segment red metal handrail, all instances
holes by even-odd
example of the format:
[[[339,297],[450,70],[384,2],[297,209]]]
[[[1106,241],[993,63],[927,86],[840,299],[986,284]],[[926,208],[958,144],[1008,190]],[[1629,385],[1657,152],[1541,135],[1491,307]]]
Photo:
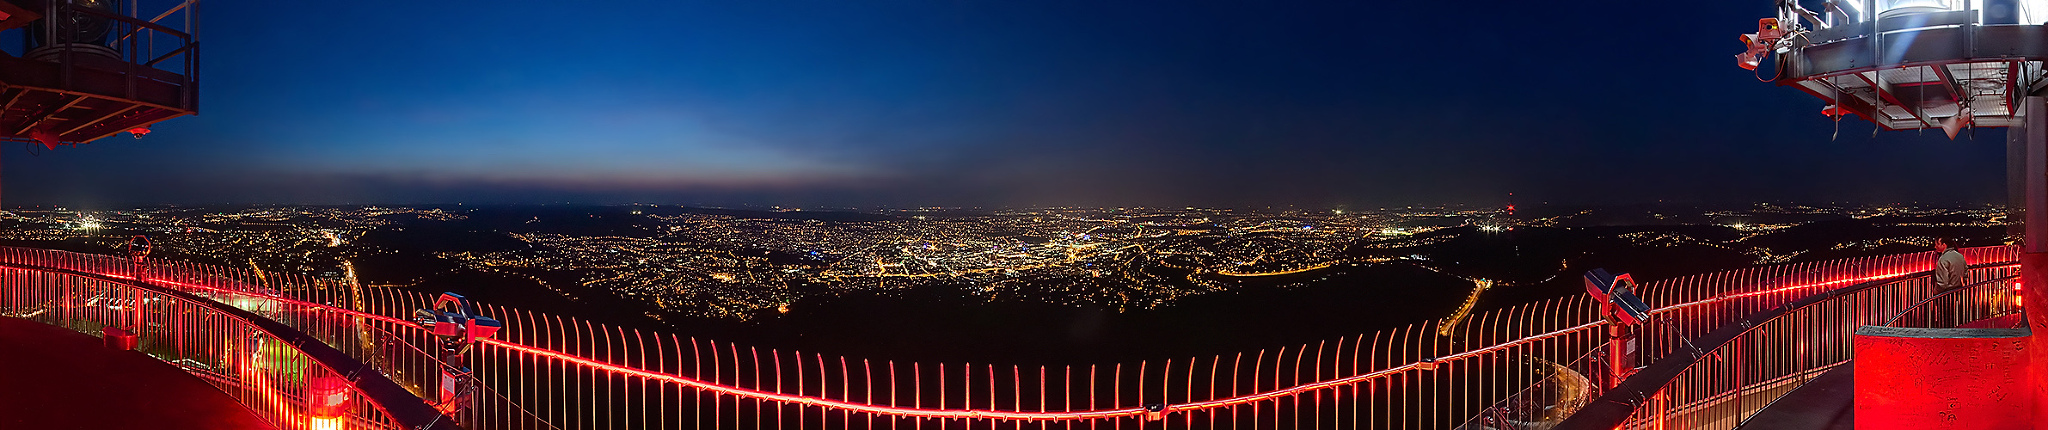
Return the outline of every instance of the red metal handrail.
[[[1542,376],[1517,366],[1532,359],[1565,364],[1604,342],[1595,306],[1581,295],[1477,313],[1452,326],[1453,337],[1437,336],[1437,321],[1287,348],[1152,362],[1081,366],[1038,366],[938,363],[907,363],[787,352],[629,329],[487,304],[483,312],[507,323],[503,337],[486,340],[475,353],[480,382],[495,394],[464,418],[483,427],[559,427],[564,428],[730,426],[772,422],[781,427],[873,427],[876,420],[896,424],[1004,422],[1042,427],[1094,422],[1114,425],[1159,418],[1178,426],[1270,423],[1279,426],[1363,428],[1447,428],[1534,384]],[[1932,265],[1930,253],[1751,268],[1650,283],[1641,292],[1671,322],[1669,335],[1645,339],[1646,359],[1676,351],[1680,342],[1753,312],[1849,283],[1901,278]],[[259,308],[271,303],[368,324],[410,338],[421,331],[402,316],[429,303],[426,295],[382,288],[366,289],[298,275],[262,274],[190,263],[152,261],[148,280]],[[33,261],[51,267],[89,267],[94,273],[133,273],[132,264],[114,258],[19,248],[0,248],[0,261]],[[437,365],[428,357],[401,354],[379,364],[397,379],[424,388]],[[2010,247],[1966,249],[1972,261],[2013,261]],[[345,333],[330,333],[330,344],[347,344]],[[282,321],[318,322],[311,316],[285,316]]]
[[[50,268],[26,268],[0,263],[0,309],[12,316],[92,333],[106,326],[137,335],[137,348],[198,375],[249,406],[251,411],[282,429],[329,427],[411,429],[457,429],[452,420],[446,421],[426,403],[381,374],[366,371],[363,363],[299,330],[254,313],[183,291],[96,273]],[[323,379],[345,381],[348,403],[320,408],[311,406],[337,393],[312,394],[311,383]],[[346,415],[322,411],[347,410]]]
[[[1814,294],[1749,314],[1696,338],[1699,351],[1667,356],[1603,395],[1600,400],[1559,425],[1564,429],[1663,428],[1731,427],[1747,419],[1808,379],[1851,360],[1851,338],[1858,327],[1885,324],[1944,293],[1929,280],[1929,271],[1904,279],[1856,284]],[[2007,260],[1973,265],[1969,278],[1973,287],[1948,297],[1970,300],[1968,306],[1959,307],[1946,321],[1952,325],[2016,312],[2009,281],[2016,278],[2017,264]]]

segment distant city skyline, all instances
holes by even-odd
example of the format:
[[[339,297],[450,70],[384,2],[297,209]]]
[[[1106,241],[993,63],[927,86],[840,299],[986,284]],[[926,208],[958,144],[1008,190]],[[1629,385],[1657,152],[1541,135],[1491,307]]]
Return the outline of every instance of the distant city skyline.
[[[1258,285],[1319,285],[1357,271],[1388,266],[1419,267],[1455,281],[1506,287],[1574,286],[1566,275],[1604,252],[1697,254],[1716,265],[1775,264],[1932,246],[1935,237],[1969,237],[1989,242],[2004,231],[2005,211],[1991,207],[1953,208],[1906,206],[1840,207],[1760,204],[1742,208],[1690,209],[1672,207],[1509,211],[1500,206],[1337,210],[1241,210],[1198,208],[1046,208],[1015,210],[772,211],[694,208],[645,204],[616,206],[364,206],[168,207],[121,210],[17,210],[0,214],[0,242],[54,244],[89,250],[116,249],[136,234],[149,235],[159,256],[337,280],[359,272],[363,284],[421,288],[450,273],[486,274],[512,280],[513,285],[580,303],[611,297],[666,315],[746,320],[764,312],[787,313],[790,304],[849,291],[886,292],[918,287],[957,289],[986,301],[1002,297],[1060,305],[1136,310],[1167,307],[1185,298]],[[1685,272],[1712,268],[1676,262],[1637,265],[1639,270]]]
[[[817,206],[1373,206],[1492,202],[1513,191],[1527,200],[1564,203],[1739,202],[1764,200],[1997,202],[2003,200],[2003,130],[1975,130],[1951,143],[1938,133],[1870,133],[1870,124],[1850,118],[1836,130],[1811,97],[1756,83],[1728,60],[1742,48],[1728,35],[1750,29],[1768,6],[1713,8],[1658,2],[1632,13],[1686,18],[1633,29],[1627,38],[1578,21],[1615,12],[1594,3],[1506,3],[1468,12],[1419,3],[1329,5],[827,2],[736,4],[630,2],[593,10],[514,2],[481,8],[450,4],[395,8],[371,4],[207,4],[201,115],[165,121],[141,141],[123,135],[53,152],[4,148],[4,205],[276,204],[632,202]],[[1390,17],[1456,16],[1451,32],[1436,21]]]
[[[904,214],[924,212],[958,212],[1066,209],[1104,210],[1206,210],[1243,211],[1249,213],[1332,212],[1336,214],[1444,209],[1469,210],[1506,210],[1511,203],[1505,200],[1495,202],[1461,203],[1402,204],[1370,206],[1346,205],[1322,206],[1287,205],[1240,206],[1156,205],[989,205],[932,205],[910,206],[888,205],[858,206],[830,205],[791,205],[760,203],[715,204],[636,201],[622,202],[548,201],[524,202],[472,202],[292,203],[249,202],[195,203],[167,203],[97,206],[54,204],[45,205],[7,204],[1,210],[112,212],[136,210],[225,208],[294,208],[305,207],[328,208],[424,208],[443,207],[451,210],[514,207],[652,207],[776,212],[809,211],[832,213]],[[1681,208],[1707,210],[1720,210],[1775,206],[1837,210],[1867,208],[2004,209],[2006,202],[1925,202],[1921,201],[1849,202],[1756,201],[1750,202],[1655,202],[1582,203],[1522,202],[1511,204],[1523,212],[1562,209]]]

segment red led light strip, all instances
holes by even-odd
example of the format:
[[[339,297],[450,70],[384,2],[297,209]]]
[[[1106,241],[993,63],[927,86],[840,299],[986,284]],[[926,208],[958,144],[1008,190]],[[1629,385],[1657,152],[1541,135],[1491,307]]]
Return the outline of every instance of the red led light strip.
[[[562,361],[618,374],[674,383],[701,390],[780,403],[796,404],[899,417],[985,419],[1036,421],[1084,420],[1143,416],[1148,412],[1142,407],[1102,410],[1059,412],[1030,412],[987,409],[934,409],[910,408],[851,402],[811,396],[795,395],[730,386],[674,375],[612,364],[551,350],[494,339],[482,339],[482,343],[544,358]],[[1282,389],[1234,397],[1166,406],[1162,413],[1210,409],[1241,405],[1355,384],[1382,377],[1423,367],[1420,363],[1409,363],[1400,366],[1348,377],[1297,385]],[[1893,272],[1884,274],[1797,285],[1721,296],[1654,309],[1651,313],[1661,313],[1728,300],[1812,288],[1896,278],[1914,272]],[[151,278],[149,282],[186,288],[260,297],[400,325],[420,327],[412,321],[271,295]],[[1435,358],[1430,368],[1450,362],[1603,325],[1605,321],[1597,321],[1513,340],[1490,346]],[[103,276],[133,280],[132,276],[102,272]],[[2005,268],[2019,265],[2015,263],[1987,268]]]

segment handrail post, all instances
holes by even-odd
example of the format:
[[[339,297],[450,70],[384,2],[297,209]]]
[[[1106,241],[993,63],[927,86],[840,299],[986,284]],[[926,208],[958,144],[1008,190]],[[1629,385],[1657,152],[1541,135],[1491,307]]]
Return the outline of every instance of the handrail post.
[[[63,300],[58,304],[62,311],[62,326],[69,328],[73,323],[73,310],[74,294],[76,283],[76,279],[67,277],[62,284],[64,289]]]
[[[1665,430],[1665,422],[1669,411],[1666,407],[1667,397],[1667,389],[1660,389],[1652,398],[1654,407],[1656,412],[1652,417],[1652,426],[1653,430]]]

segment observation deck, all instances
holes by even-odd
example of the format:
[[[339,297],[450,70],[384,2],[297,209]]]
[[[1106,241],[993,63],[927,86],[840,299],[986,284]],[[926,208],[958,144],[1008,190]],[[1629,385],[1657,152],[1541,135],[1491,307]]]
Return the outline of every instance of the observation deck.
[[[271,273],[262,276],[230,268],[21,248],[0,248],[0,314],[92,334],[108,326],[137,327],[137,354],[172,363],[218,388],[268,424],[283,428],[861,428],[1440,428],[1488,429],[1575,428],[1565,420],[1610,413],[1628,428],[1728,428],[1770,410],[1771,400],[1851,364],[1855,331],[1864,325],[1948,325],[2014,315],[2015,247],[1969,248],[1971,287],[1941,294],[1928,281],[1931,253],[1769,266],[1653,282],[1638,289],[1663,325],[1641,340],[1641,374],[1667,375],[1642,405],[1594,401],[1637,386],[1602,386],[1606,321],[1591,296],[1574,296],[1479,313],[1454,321],[1425,321],[1406,327],[1286,347],[1124,363],[1064,364],[915,362],[788,351],[613,326],[483,303],[476,310],[505,322],[504,334],[476,342],[471,399],[463,408],[436,410],[428,396],[443,385],[427,329],[407,316],[433,303],[427,295]],[[332,378],[346,379],[347,407],[319,412],[310,389]]]
[[[1851,361],[1819,375],[1773,401],[1743,422],[1739,428],[1750,430],[1847,430],[1855,428],[1856,417],[1855,400],[1858,385],[1856,362]],[[1893,331],[1889,334],[1913,337],[1958,339],[2012,337],[2024,331],[2018,313],[1964,323],[1957,326],[1962,330],[1945,329]],[[1890,364],[1871,364],[1867,366],[1882,368]]]
[[[34,369],[34,377],[0,376],[1,424],[89,425],[76,412],[92,406],[113,427],[150,416],[146,401],[174,397],[194,413],[160,423],[305,429],[885,428],[1162,428],[1503,429],[1832,428],[1840,415],[1842,383],[1860,395],[1868,369],[1895,370],[1864,350],[1867,327],[1914,329],[2016,321],[2022,306],[2048,306],[2048,296],[2018,286],[2048,284],[2048,125],[2043,125],[2044,61],[2048,61],[2048,3],[2041,0],[1840,0],[1814,12],[1788,0],[1750,42],[1749,68],[1758,54],[1775,55],[1767,81],[1800,89],[1829,103],[1822,113],[1838,118],[1853,114],[1888,129],[2014,126],[2015,177],[2028,208],[2024,246],[1967,249],[1969,287],[1942,292],[1928,280],[1935,256],[1925,253],[1769,266],[1659,281],[1641,286],[1646,324],[1627,355],[1607,353],[1616,322],[1592,296],[1574,296],[1298,345],[1116,363],[953,363],[801,352],[622,327],[484,303],[474,310],[504,323],[504,333],[463,347],[469,362],[450,362],[437,340],[452,331],[416,320],[415,310],[438,307],[432,295],[171,261],[0,246],[0,348],[33,342],[37,355],[0,354],[0,365]],[[196,1],[149,13],[103,0],[0,0],[0,31],[23,31],[28,46],[0,53],[0,141],[31,141],[53,148],[128,132],[141,136],[154,122],[198,112]],[[115,393],[90,390],[101,402],[30,408],[64,389],[98,386],[94,378],[117,380]],[[2023,335],[2006,333],[1934,346],[1994,348]],[[1972,415],[2028,427],[2047,409],[2022,414]],[[102,336],[103,350],[52,329]],[[2031,345],[2036,363],[2048,363],[2048,347]]]
[[[2009,201],[2021,265],[2015,285],[2048,285],[2048,69],[2048,0],[1824,0],[1816,11],[1795,0],[1780,0],[1773,4],[1773,15],[1758,20],[1757,32],[1740,35],[1747,50],[1736,56],[1738,66],[1758,72],[1758,79],[1799,89],[1828,103],[1820,112],[1839,121],[1850,114],[1871,122],[1880,130],[1940,128],[1952,139],[1973,127],[2005,127]],[[1854,421],[1858,429],[1923,428],[2038,429],[2048,422],[2048,316],[2040,291],[2023,291],[2030,318],[2011,317],[2013,327],[1953,328],[1972,321],[1949,318],[1936,328],[1904,328],[1883,324],[1851,332],[1858,362],[1853,373]],[[1645,422],[1644,411],[1667,410],[1650,400],[1628,398],[1662,395],[1697,369],[1718,366],[1696,357],[1663,360],[1622,384],[1564,424],[1569,429],[1603,429]],[[1750,316],[1728,333],[1703,336],[1703,344],[1746,339],[1749,327],[1803,311],[1805,304],[1762,321]],[[1813,390],[1802,404],[1840,404],[1827,398],[1837,391]],[[1732,375],[1742,380],[1746,368],[1736,368]]]

